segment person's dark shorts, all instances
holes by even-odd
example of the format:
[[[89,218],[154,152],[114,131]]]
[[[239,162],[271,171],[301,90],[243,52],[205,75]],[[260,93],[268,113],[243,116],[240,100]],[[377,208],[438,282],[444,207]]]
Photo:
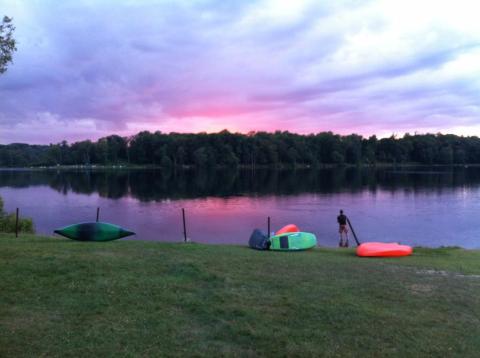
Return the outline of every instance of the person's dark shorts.
[[[346,234],[348,233],[348,229],[347,225],[340,225],[339,228],[339,232],[340,234],[344,233]]]

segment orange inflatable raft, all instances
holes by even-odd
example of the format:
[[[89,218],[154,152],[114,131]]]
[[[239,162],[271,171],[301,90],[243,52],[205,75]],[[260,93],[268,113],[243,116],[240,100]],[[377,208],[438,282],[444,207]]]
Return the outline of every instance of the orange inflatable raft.
[[[357,256],[366,257],[398,257],[411,255],[413,251],[412,247],[406,245],[402,245],[395,243],[367,242],[369,243],[363,243],[357,247],[356,252]]]
[[[276,232],[275,235],[278,235],[286,233],[298,232],[300,231],[298,227],[294,224],[290,224],[285,226]]]

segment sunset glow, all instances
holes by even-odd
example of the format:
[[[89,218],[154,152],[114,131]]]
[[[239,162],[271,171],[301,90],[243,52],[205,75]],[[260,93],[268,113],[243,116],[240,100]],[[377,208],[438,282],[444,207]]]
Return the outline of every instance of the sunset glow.
[[[14,62],[0,78],[0,142],[50,143],[65,140],[96,139],[114,133],[127,136],[143,130],[169,132],[216,132],[226,129],[235,132],[287,130],[300,133],[331,131],[342,134],[356,133],[366,135],[388,136],[392,134],[438,132],[480,136],[480,23],[477,18],[480,7],[475,1],[351,1],[183,1],[36,1],[0,0],[1,15],[13,17],[18,50],[14,55]]]

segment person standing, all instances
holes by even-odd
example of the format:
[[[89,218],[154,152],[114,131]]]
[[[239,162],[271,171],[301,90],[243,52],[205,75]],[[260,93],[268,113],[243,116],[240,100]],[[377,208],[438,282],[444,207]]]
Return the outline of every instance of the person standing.
[[[343,210],[340,210],[340,214],[337,218],[337,221],[339,225],[339,230],[340,238],[339,247],[349,247],[348,236],[347,218],[345,214],[344,216]]]

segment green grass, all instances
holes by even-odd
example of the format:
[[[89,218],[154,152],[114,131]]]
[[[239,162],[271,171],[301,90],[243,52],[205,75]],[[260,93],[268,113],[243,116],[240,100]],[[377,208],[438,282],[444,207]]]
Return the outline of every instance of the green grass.
[[[26,236],[16,239],[9,235],[0,235],[0,357],[42,356],[251,356],[399,356],[478,356],[480,348],[480,252],[457,249],[417,249],[412,257],[396,259],[363,259],[355,257],[353,250],[319,249],[299,253],[260,252],[237,246],[214,246],[195,244],[168,244],[152,242],[118,241],[103,243],[84,243],[61,239]]]

